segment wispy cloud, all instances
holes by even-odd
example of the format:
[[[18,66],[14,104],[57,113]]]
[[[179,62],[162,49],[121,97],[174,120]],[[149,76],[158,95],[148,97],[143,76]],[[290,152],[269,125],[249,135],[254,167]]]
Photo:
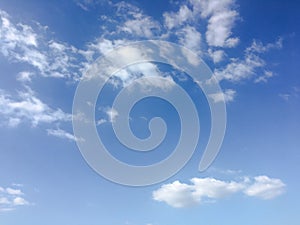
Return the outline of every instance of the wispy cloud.
[[[157,201],[164,202],[169,205],[176,208],[180,208],[187,207],[203,203],[207,201],[215,201],[224,197],[232,195],[236,193],[243,193],[248,196],[255,197],[262,199],[271,199],[276,197],[284,193],[285,189],[285,185],[280,179],[270,178],[266,176],[259,176],[252,178],[246,177],[240,181],[224,181],[216,179],[210,177],[206,178],[192,178],[190,184],[182,183],[180,181],[176,181],[172,183],[163,185],[162,187],[157,190],[153,191],[153,199]]]
[[[32,126],[36,126],[41,123],[50,123],[64,121],[71,121],[71,115],[64,112],[60,109],[54,109],[49,106],[43,102],[37,97],[35,92],[33,92],[29,87],[25,90],[19,92],[17,97],[14,97],[7,93],[3,90],[0,90],[0,107],[1,123],[10,126],[15,127],[21,123],[26,121],[30,122]]]
[[[58,128],[56,129],[47,129],[48,136],[49,135],[54,136],[60,138],[69,140],[74,141],[76,141],[77,140],[75,136],[72,134],[62,129]]]
[[[78,79],[79,75],[79,65],[78,60],[80,60],[78,50],[74,47],[65,43],[59,43],[56,41],[49,39],[45,33],[45,29],[40,26],[35,26],[35,27],[20,23],[15,24],[11,20],[9,15],[0,9],[0,37],[1,41],[0,50],[1,54],[14,63],[28,63],[40,76],[64,78]],[[29,78],[28,73],[19,75],[20,80],[28,80]]]

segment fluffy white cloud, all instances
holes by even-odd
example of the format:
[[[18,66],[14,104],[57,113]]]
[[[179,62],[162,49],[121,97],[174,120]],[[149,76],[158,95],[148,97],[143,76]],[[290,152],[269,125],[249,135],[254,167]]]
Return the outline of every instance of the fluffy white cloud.
[[[17,197],[13,199],[13,205],[16,206],[28,205],[29,204],[24,198],[20,197]]]
[[[18,207],[27,205],[31,205],[30,204],[25,198],[23,198],[24,193],[19,189],[15,189],[11,187],[4,188],[0,186],[0,212],[3,212],[15,210],[17,206]],[[21,196],[22,194],[22,198]]]
[[[20,189],[6,188],[6,193],[8,193],[10,195],[23,195],[23,193]]]
[[[199,13],[203,19],[208,19],[208,22],[206,34],[206,40],[209,46],[226,47],[234,47],[238,42],[237,38],[232,39],[231,37],[232,33],[232,29],[238,17],[238,12],[234,8],[234,0],[226,0],[222,1],[216,0],[189,0],[193,7],[193,11]]]
[[[225,55],[225,52],[222,50],[215,50],[215,51],[211,49],[209,49],[208,52],[209,56],[210,56],[214,63],[218,63],[222,61]]]
[[[263,199],[269,199],[274,198],[282,194],[284,191],[285,184],[279,179],[270,178],[266,176],[259,176],[252,179],[246,178],[241,181],[225,181],[219,180],[212,178],[191,178],[191,184],[187,184],[176,181],[172,183],[163,185],[162,187],[157,190],[153,191],[153,199],[157,201],[164,202],[173,207],[178,208],[187,207],[202,203],[208,200],[213,200],[214,201],[221,198],[232,195],[232,194],[242,192],[248,196],[257,197]]]
[[[196,52],[198,52],[201,48],[201,33],[196,30],[196,28],[188,25],[184,27],[179,31],[177,32],[178,38],[179,36],[179,43],[184,46]]]
[[[254,183],[247,187],[244,191],[246,195],[251,196],[252,196],[264,199],[271,199],[276,197],[284,193],[285,189],[284,189],[286,185],[279,179],[276,179],[270,178],[266,176],[259,176],[254,178]]]
[[[5,123],[11,126],[16,126],[20,123],[25,121],[29,121],[33,126],[37,126],[40,123],[50,123],[64,121],[71,121],[71,115],[64,112],[60,109],[53,109],[39,99],[32,90],[28,88],[26,91],[19,92],[17,98],[14,98],[10,95],[6,93],[2,90],[0,90],[0,114],[2,118],[1,123]]]

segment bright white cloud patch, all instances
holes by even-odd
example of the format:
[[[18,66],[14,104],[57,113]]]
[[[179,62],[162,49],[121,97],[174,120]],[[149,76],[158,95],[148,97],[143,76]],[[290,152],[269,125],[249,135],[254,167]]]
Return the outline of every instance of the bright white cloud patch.
[[[172,183],[163,185],[162,187],[157,190],[153,191],[153,199],[157,201],[164,202],[173,207],[178,208],[187,207],[202,203],[209,200],[215,200],[229,196],[236,193],[243,193],[249,196],[257,197],[263,199],[271,199],[276,197],[280,195],[284,192],[285,184],[279,179],[270,178],[266,176],[259,176],[252,179],[247,178],[241,181],[225,181],[219,180],[212,178],[195,178],[191,179],[191,184],[187,184],[176,181]]]
[[[231,38],[232,33],[232,29],[238,17],[238,12],[234,8],[234,0],[226,0],[222,1],[216,0],[190,0],[190,2],[193,6],[193,11],[199,13],[203,19],[208,19],[208,22],[206,34],[206,40],[209,46],[222,47],[234,47],[238,42],[238,38]]]
[[[284,193],[285,189],[284,189],[286,185],[279,179],[276,179],[270,178],[266,176],[259,176],[254,178],[254,183],[247,187],[244,191],[246,195],[251,196],[252,196],[264,199],[271,199],[276,197]]]
[[[0,186],[0,213],[3,212],[15,210],[16,208],[21,206],[30,205],[30,203],[23,197],[24,195],[23,191],[19,189],[17,189],[10,187],[5,188]]]
[[[28,121],[33,125],[31,126],[36,126],[40,123],[50,123],[62,121],[70,121],[72,116],[64,112],[60,109],[53,109],[38,98],[32,90],[28,89],[25,91],[19,92],[18,97],[15,98],[8,94],[4,91],[0,89],[0,114],[2,118],[1,123],[5,123],[6,125],[14,127],[18,125],[19,123]]]

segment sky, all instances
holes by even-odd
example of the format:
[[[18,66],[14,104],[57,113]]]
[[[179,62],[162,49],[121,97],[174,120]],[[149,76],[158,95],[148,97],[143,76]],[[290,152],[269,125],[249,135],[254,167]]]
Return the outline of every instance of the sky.
[[[26,1],[2,0],[0,4],[0,201],[0,225],[186,225],[266,225],[299,225],[300,196],[299,191],[300,151],[300,103],[299,52],[300,6],[299,1],[269,0],[225,0],[147,1],[85,0],[47,1],[30,0]],[[97,62],[118,49],[124,50],[113,63],[120,63],[143,57],[143,53],[129,47],[135,42],[149,40],[163,41],[173,43],[188,49],[210,68],[214,80],[223,92],[206,93],[192,76],[171,63],[185,52],[169,57],[170,65],[149,61],[130,65],[120,69],[107,79],[93,106],[95,111],[93,120],[100,140],[111,155],[120,161],[135,166],[149,166],[162,161],[171,155],[184,134],[189,138],[198,137],[193,154],[187,163],[180,164],[178,170],[158,182],[138,187],[113,182],[103,174],[98,174],[82,154],[81,143],[86,142],[74,129],[73,103],[81,83],[109,68],[97,67]],[[166,133],[162,140],[149,152],[133,151],[130,140],[126,146],[115,131],[115,125],[124,114],[113,104],[121,92],[132,96],[118,103],[124,106],[132,104],[127,124],[136,138],[146,139],[155,132],[164,133],[162,129],[150,131],[149,122],[156,117],[161,117],[165,123]],[[226,103],[226,131],[219,153],[207,170],[199,171],[198,167],[211,134],[212,118],[210,104],[216,105]],[[182,111],[166,100],[154,95],[155,89],[174,97],[172,90],[179,85],[194,103],[197,116],[200,122],[200,134],[197,133],[197,122],[192,111],[187,111],[191,128],[182,133]],[[108,170],[126,180],[131,174],[116,170],[108,164]],[[146,95],[134,105],[131,99]],[[185,106],[184,98],[176,98],[181,106]],[[154,177],[164,174],[162,170],[155,173]],[[187,146],[183,153],[190,151],[191,147]],[[87,139],[93,131],[88,130]],[[222,128],[217,123],[217,130]]]

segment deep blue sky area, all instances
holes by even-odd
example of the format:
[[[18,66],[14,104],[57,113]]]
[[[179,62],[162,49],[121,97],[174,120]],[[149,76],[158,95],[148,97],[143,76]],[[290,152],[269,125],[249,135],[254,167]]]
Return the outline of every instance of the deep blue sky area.
[[[216,225],[299,225],[300,200],[298,171],[300,171],[300,88],[299,67],[300,1],[216,0],[154,1],[82,0],[27,1],[1,0],[0,5],[0,225],[205,225],[209,224]],[[95,130],[109,155],[126,164],[145,167],[169,162],[164,160],[176,153],[176,147],[185,135],[189,141],[181,148],[184,157],[192,150],[196,150],[185,164],[178,158],[174,166],[179,169],[163,180],[138,187],[113,182],[104,174],[98,174],[92,163],[100,159],[98,153],[90,159],[83,154],[82,143],[91,141]],[[210,68],[213,79],[194,80],[191,75],[174,67],[182,55],[189,69],[199,65],[199,61],[194,62],[184,50],[168,57],[169,66],[149,60],[121,68],[112,66],[153,54],[134,47],[133,42],[159,39],[165,43],[160,49],[159,56],[164,58],[170,49],[166,43],[170,42],[190,50]],[[163,127],[151,130],[151,119],[159,117],[165,121],[166,135],[150,152],[143,152],[125,145],[114,130],[124,112],[114,107],[114,100],[125,90],[129,98],[120,103],[125,107],[137,96],[148,96],[135,104],[129,113],[128,124],[134,136],[149,143],[155,132],[163,132]],[[207,170],[199,172],[199,163],[209,140],[215,135],[213,127],[221,134],[222,123],[214,124],[215,118],[211,108],[226,104],[226,130],[219,153]],[[80,84],[89,81],[95,86],[107,81],[95,102],[85,101],[81,113],[94,108],[95,112],[91,118],[77,114],[76,101]],[[196,136],[198,124],[191,108],[184,108],[189,118],[182,120],[183,115],[168,100],[157,97],[158,90],[171,98],[176,86],[180,86],[193,103],[200,123],[200,135]],[[109,174],[117,175],[125,180],[133,177],[125,169],[121,171],[106,161]],[[76,121],[83,121],[80,125],[93,124],[85,133],[86,141],[76,127]],[[100,59],[108,59],[112,53],[119,54],[108,64],[100,64]],[[168,171],[169,167],[165,167],[151,175],[158,177]],[[191,124],[188,134],[183,133],[183,121]],[[204,87],[221,87],[212,92],[206,92]],[[107,71],[115,71],[108,81],[104,75]],[[133,182],[139,182],[148,178],[146,174]],[[184,98],[178,98],[179,105],[186,105]],[[87,88],[83,96],[93,93],[92,89]],[[191,147],[196,135],[195,148]],[[92,147],[86,151],[94,152]]]

